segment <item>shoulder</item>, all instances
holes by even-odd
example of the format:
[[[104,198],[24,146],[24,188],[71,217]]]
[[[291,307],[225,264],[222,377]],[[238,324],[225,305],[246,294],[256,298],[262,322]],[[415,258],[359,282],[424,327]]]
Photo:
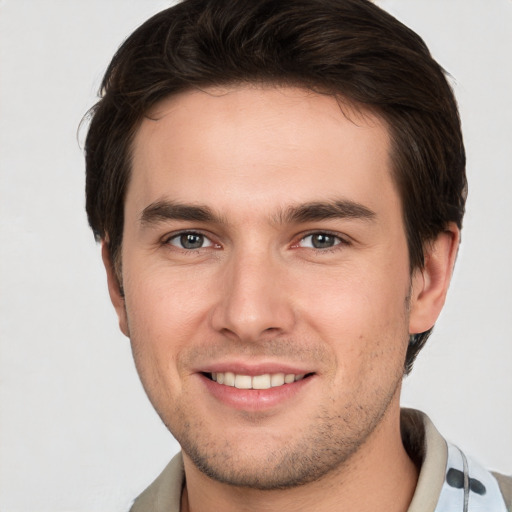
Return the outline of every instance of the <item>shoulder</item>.
[[[459,510],[459,504],[470,501],[469,511],[486,510],[496,512],[512,512],[512,477],[489,471],[474,459],[463,452],[455,445],[444,439],[427,416],[419,411],[404,409],[401,416],[402,439],[411,458],[416,461],[420,469],[418,484],[408,512],[435,512]]]
[[[503,475],[499,473],[493,472],[492,474],[496,479],[500,488],[502,494],[504,498],[508,510],[512,511],[512,476]]]
[[[156,512],[179,512],[180,508],[181,494],[184,481],[183,459],[181,453],[178,453],[170,462],[161,473],[136,499],[131,507],[130,512],[145,512],[149,511]]]

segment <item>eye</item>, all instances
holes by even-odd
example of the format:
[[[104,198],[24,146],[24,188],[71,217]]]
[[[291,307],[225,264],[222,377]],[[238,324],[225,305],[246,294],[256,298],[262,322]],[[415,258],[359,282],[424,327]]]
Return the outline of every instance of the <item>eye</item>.
[[[190,250],[194,250],[214,246],[213,242],[203,234],[194,232],[186,232],[173,236],[168,239],[166,243],[173,246],[177,247],[181,249]]]
[[[310,234],[302,238],[298,244],[299,247],[302,247],[318,249],[328,249],[343,243],[345,242],[339,237],[329,233],[319,232]]]

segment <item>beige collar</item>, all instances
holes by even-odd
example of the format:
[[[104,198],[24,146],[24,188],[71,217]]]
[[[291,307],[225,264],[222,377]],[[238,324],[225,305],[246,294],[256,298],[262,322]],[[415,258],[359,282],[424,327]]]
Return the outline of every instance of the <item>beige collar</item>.
[[[446,442],[426,415],[419,411],[411,409],[401,409],[401,427],[404,444],[411,457],[421,464],[420,472],[415,492],[407,512],[434,512],[439,498],[444,481],[448,454]]]

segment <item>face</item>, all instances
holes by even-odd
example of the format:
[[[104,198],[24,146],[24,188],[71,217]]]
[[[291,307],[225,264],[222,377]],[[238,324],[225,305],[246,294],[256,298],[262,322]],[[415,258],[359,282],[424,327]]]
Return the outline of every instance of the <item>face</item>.
[[[126,199],[122,255],[122,276],[125,299],[114,299],[123,331],[130,337],[136,365],[149,398],[167,426],[182,445],[186,462],[222,482],[265,489],[300,485],[345,465],[397,405],[410,326],[411,279],[400,201],[391,176],[388,133],[385,124],[375,116],[338,104],[334,98],[298,89],[248,86],[183,93],[160,103],[140,127],[134,141],[133,172]]]

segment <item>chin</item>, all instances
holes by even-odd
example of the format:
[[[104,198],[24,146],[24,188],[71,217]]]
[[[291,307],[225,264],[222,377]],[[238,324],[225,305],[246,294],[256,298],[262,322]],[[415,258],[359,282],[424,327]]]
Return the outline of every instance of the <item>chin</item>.
[[[186,432],[175,436],[179,442],[185,455],[199,471],[208,477],[221,483],[237,487],[259,490],[273,490],[294,488],[319,480],[329,474],[338,472],[349,464],[353,456],[365,442],[374,430],[378,422],[363,421],[355,426],[348,426],[345,418],[323,416],[310,423],[309,427],[304,426],[293,436],[289,435],[277,438],[270,433],[265,436],[252,436],[248,433],[240,436],[222,437],[212,434],[205,436],[203,427],[201,439],[191,433],[201,431],[191,423]]]

